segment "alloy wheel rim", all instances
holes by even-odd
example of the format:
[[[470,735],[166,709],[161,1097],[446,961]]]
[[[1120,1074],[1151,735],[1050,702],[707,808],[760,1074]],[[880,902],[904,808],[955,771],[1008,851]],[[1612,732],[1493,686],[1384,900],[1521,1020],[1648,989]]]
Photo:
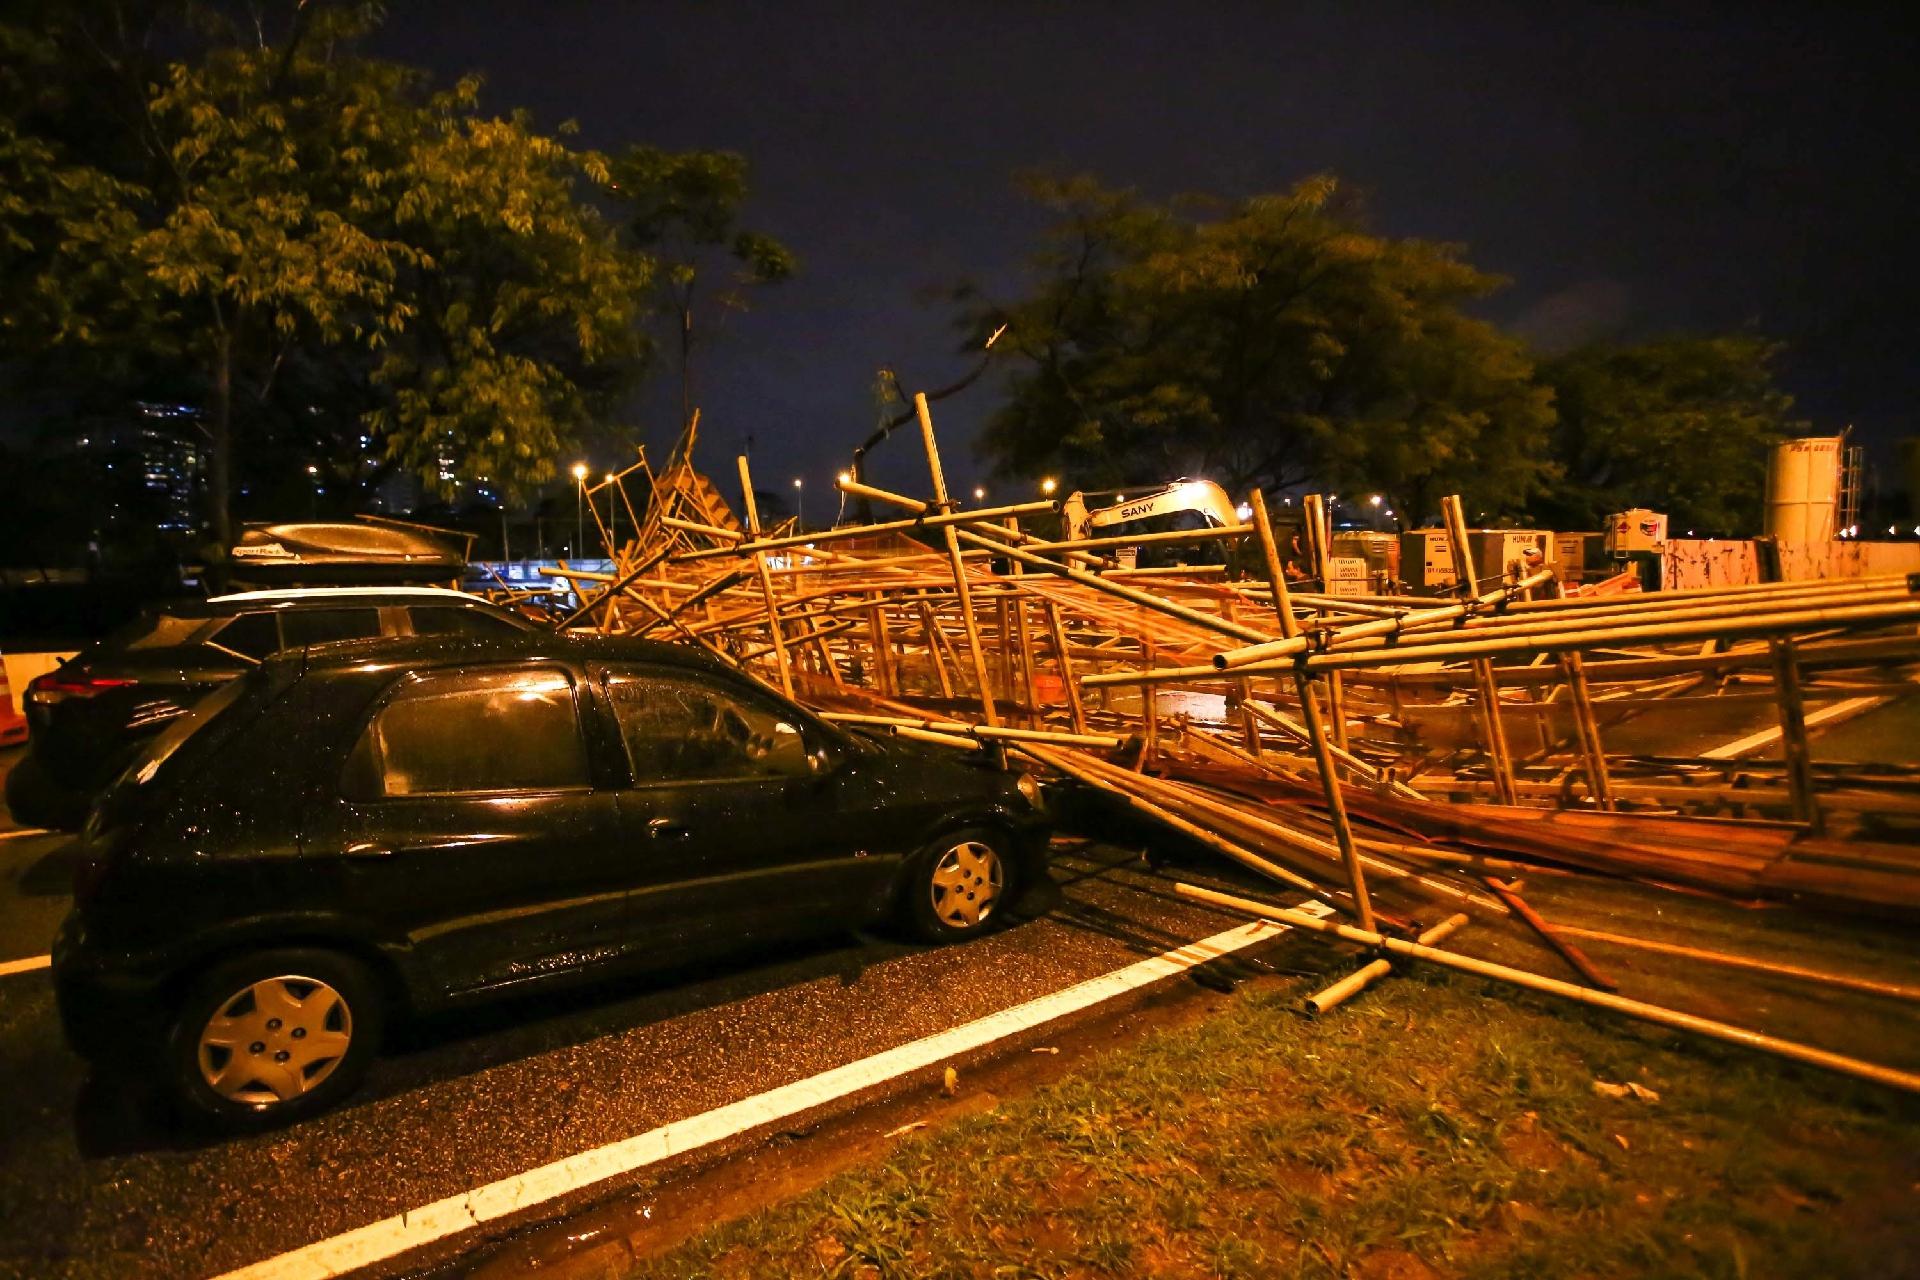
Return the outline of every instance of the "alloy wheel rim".
[[[202,1080],[217,1094],[228,1101],[259,1107],[281,1104],[312,1091],[337,1070],[353,1039],[351,1011],[339,992],[322,980],[296,975],[282,975],[261,979],[232,994],[217,1007],[200,1034],[197,1057]]]
[[[931,898],[935,916],[953,928],[974,928],[986,921],[996,905],[1004,886],[1004,868],[999,854],[989,845],[976,841],[964,841],[949,848],[935,864],[931,879]]]

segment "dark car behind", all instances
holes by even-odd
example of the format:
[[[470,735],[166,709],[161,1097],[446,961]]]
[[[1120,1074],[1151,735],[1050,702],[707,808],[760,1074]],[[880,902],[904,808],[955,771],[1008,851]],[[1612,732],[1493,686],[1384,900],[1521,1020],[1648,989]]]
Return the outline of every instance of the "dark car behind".
[[[200,698],[283,650],[372,636],[509,634],[531,630],[535,624],[470,596],[446,590],[385,588],[296,590],[248,593],[171,606],[138,618],[31,683],[22,697],[29,728],[29,752],[8,775],[6,799],[16,823],[73,831],[84,821],[88,804],[148,739],[179,717]]]

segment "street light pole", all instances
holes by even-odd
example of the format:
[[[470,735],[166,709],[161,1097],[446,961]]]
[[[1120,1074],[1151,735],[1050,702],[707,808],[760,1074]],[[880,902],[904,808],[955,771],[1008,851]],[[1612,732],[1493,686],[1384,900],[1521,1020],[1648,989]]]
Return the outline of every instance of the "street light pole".
[[[610,545],[610,558],[617,561],[617,510],[613,488],[616,476],[610,471],[606,476],[606,482],[609,492],[608,538]]]
[[[577,559],[581,557],[584,541],[583,526],[584,496],[584,480],[587,473],[587,466],[583,462],[574,464],[571,472],[576,481],[576,536],[572,549],[573,558]]]
[[[804,531],[804,498],[803,479],[796,477],[793,481],[793,486],[796,491],[796,517],[797,527],[800,531]]]

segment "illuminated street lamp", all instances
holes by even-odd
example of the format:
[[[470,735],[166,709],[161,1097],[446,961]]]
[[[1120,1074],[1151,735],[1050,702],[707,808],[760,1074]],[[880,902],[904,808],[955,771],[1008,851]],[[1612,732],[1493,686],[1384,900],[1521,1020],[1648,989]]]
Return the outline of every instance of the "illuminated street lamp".
[[[798,528],[804,529],[804,491],[802,478],[796,477],[791,481],[796,492],[796,524]]]
[[[986,495],[984,487],[976,486],[973,491],[973,495],[977,503],[984,502]]]
[[[1056,492],[1057,488],[1057,482],[1055,478],[1049,477],[1043,479],[1040,487],[1043,495],[1050,496]]]

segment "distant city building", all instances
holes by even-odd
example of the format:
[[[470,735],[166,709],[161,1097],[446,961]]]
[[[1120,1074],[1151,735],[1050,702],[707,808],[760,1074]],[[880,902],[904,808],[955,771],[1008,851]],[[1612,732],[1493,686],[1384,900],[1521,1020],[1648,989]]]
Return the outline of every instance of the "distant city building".
[[[417,477],[410,470],[396,469],[374,486],[368,498],[368,510],[388,515],[401,515],[415,512],[422,503],[422,487]]]
[[[189,406],[136,402],[131,419],[98,423],[78,441],[82,452],[99,467],[111,518],[150,520],[159,531],[192,533],[205,526],[206,452],[198,431],[199,411]]]

